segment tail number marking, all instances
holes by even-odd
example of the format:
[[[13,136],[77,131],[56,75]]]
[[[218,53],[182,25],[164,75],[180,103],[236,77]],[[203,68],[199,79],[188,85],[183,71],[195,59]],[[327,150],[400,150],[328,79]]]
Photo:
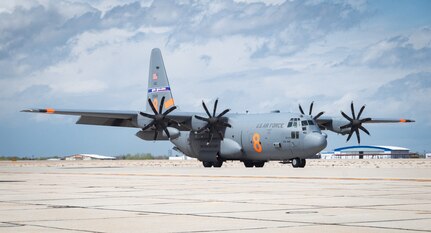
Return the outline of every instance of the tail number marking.
[[[254,150],[258,153],[261,153],[262,152],[262,148],[260,140],[260,135],[258,133],[254,133],[253,138],[252,136],[252,141]]]

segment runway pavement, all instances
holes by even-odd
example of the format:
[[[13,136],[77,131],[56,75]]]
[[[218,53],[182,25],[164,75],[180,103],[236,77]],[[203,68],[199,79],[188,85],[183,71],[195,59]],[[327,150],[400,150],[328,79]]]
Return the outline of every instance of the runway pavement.
[[[239,163],[229,163],[221,168],[203,168],[198,161],[48,161],[0,162],[0,232],[191,232],[418,232],[431,232],[431,160],[336,160],[332,161],[308,160],[305,169],[295,169],[288,165],[269,163],[263,168],[245,168]]]

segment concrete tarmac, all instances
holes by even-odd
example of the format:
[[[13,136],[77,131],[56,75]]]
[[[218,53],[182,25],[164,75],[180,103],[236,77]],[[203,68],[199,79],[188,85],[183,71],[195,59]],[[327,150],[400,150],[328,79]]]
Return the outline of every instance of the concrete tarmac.
[[[203,168],[198,161],[148,161],[144,162],[106,161],[68,161],[0,162],[0,232],[45,232],[95,232],[255,232],[431,232],[431,160],[356,160],[333,161],[309,160],[306,168],[302,169],[276,163],[266,164],[264,168],[245,168],[239,163],[229,163],[221,168]]]

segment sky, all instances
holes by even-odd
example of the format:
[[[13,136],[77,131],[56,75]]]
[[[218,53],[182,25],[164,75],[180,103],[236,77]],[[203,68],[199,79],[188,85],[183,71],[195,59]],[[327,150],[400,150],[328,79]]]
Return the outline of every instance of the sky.
[[[77,117],[52,115],[21,113],[21,109],[50,107],[68,109],[129,110],[143,110],[145,106],[149,60],[151,48],[161,48],[173,94],[180,111],[202,111],[201,100],[211,103],[219,97],[219,108],[230,108],[232,112],[260,113],[275,110],[286,112],[299,112],[298,103],[306,109],[313,100],[315,112],[325,111],[325,116],[341,117],[340,111],[350,112],[350,102],[354,102],[357,109],[366,104],[363,117],[409,118],[417,121],[411,124],[374,124],[365,126],[372,135],[361,135],[361,145],[386,145],[406,147],[416,152],[431,152],[431,30],[431,0],[372,1],[285,1],[279,0],[227,1],[196,1],[72,0],[17,0],[0,1],[0,156],[50,156],[89,153],[112,155],[149,152],[158,155],[166,154],[174,146],[168,142],[145,142],[134,135],[139,129],[76,125]],[[356,144],[355,140],[346,141],[346,137],[328,131],[328,150]]]

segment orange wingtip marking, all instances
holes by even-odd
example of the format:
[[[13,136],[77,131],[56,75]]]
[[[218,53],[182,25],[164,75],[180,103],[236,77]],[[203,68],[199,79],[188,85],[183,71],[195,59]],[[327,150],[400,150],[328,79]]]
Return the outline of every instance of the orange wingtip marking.
[[[167,100],[164,104],[164,108],[167,109],[174,105],[174,101],[172,97],[171,99]]]
[[[399,119],[401,120],[399,121],[404,123],[408,121],[405,119]]]
[[[48,113],[54,113],[55,111],[55,110],[51,108],[47,108],[46,111]]]

